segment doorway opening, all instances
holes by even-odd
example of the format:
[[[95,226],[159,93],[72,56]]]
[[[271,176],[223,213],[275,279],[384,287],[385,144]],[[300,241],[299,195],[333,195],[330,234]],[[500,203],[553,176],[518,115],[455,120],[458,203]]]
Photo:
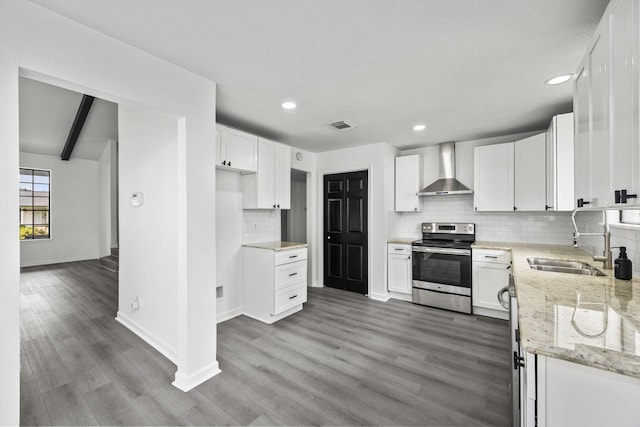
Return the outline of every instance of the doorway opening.
[[[325,286],[363,294],[368,294],[368,171],[353,172],[325,175],[323,179],[324,229],[324,282]]]
[[[291,199],[290,210],[281,210],[281,240],[299,243],[308,243],[307,238],[307,173],[295,169],[291,169]]]

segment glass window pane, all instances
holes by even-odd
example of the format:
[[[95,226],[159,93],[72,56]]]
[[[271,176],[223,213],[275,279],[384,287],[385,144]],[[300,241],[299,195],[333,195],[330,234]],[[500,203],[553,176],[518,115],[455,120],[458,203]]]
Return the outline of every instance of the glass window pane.
[[[46,175],[36,174],[41,171],[36,171],[35,170],[33,179],[34,183],[38,183],[49,184],[49,172],[46,172]]]
[[[48,207],[49,205],[49,198],[47,197],[33,197],[33,203],[34,207]]]
[[[50,186],[47,184],[39,184],[37,183],[33,185],[33,190],[36,192],[44,192],[48,193],[49,191]]]
[[[622,223],[633,224],[640,224],[640,210],[621,210],[621,221]]]
[[[33,216],[34,220],[33,221],[34,225],[48,225],[48,223],[49,213],[47,209],[46,211],[35,211],[33,212]]]
[[[33,237],[33,228],[29,226],[22,226],[21,224],[20,231],[20,240],[25,240],[34,238]]]
[[[47,226],[34,226],[33,237],[35,239],[49,238],[49,227]]]

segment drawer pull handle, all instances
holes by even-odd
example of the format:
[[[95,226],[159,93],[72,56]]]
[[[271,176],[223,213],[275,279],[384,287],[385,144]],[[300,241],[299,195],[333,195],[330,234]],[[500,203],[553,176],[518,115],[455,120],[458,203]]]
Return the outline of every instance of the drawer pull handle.
[[[492,256],[484,255],[484,258],[496,259],[499,257],[495,256]]]
[[[404,251],[404,249],[402,248],[395,248],[396,251]]]
[[[291,258],[289,259],[296,258],[298,257],[298,255],[292,255],[288,257]]]
[[[290,300],[294,299],[298,297],[298,295],[294,295],[290,297],[289,296],[289,300]]]
[[[297,272],[293,272],[295,273],[291,273],[290,272],[289,277],[294,276],[298,274]]]

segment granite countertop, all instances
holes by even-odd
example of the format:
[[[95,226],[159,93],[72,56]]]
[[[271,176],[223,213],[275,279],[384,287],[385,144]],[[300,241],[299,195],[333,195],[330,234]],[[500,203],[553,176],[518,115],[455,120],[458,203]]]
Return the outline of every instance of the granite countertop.
[[[419,239],[418,237],[397,237],[393,238],[389,238],[386,243],[393,244],[405,244],[409,245],[413,242]]]
[[[593,261],[592,255],[586,251],[569,246],[543,245],[495,242],[475,242],[472,248],[511,250],[518,305],[521,344],[526,351],[640,378],[640,279],[629,281],[614,279],[612,270],[603,269],[600,262]],[[589,276],[533,270],[529,266],[526,257],[535,257],[584,261],[605,273],[604,277]]]
[[[282,241],[273,241],[269,242],[246,243],[241,246],[248,247],[257,248],[278,251],[290,250],[294,249],[307,248],[309,244],[305,243],[301,243]]]

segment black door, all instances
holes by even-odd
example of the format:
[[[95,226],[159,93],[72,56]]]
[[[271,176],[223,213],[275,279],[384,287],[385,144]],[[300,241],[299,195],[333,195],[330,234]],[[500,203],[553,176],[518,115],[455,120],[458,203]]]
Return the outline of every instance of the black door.
[[[368,171],[363,171],[329,175],[324,175],[324,285],[331,287],[364,294],[368,293],[368,264],[367,183]]]

